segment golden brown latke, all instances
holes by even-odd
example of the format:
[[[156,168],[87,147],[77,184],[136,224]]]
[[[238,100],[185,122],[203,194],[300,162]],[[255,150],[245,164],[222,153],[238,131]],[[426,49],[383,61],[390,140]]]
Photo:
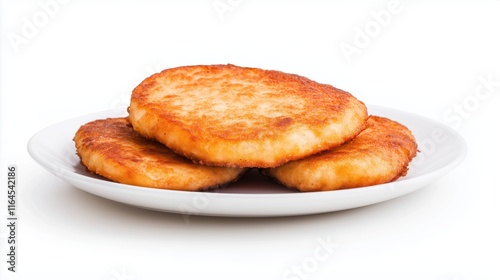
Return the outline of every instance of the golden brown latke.
[[[174,153],[162,144],[155,141],[144,138],[134,131],[127,118],[108,118],[108,119],[92,121],[80,127],[76,133],[74,139],[77,151],[82,163],[91,171],[116,182],[153,188],[193,191],[216,187],[236,180],[246,170],[237,168],[210,167],[198,165],[189,160]]]
[[[357,136],[354,140],[339,147],[301,160],[290,162],[276,168],[261,170],[264,174],[274,177],[277,181],[290,188],[295,188],[301,191],[320,191],[353,188],[380,184],[393,181],[406,174],[409,162],[417,155],[417,145],[414,137],[408,128],[396,122],[386,118],[371,115],[367,122],[368,127]]]
[[[276,71],[242,67],[231,65],[199,65],[167,69],[146,79],[133,90],[129,111],[131,122],[135,130],[145,137],[156,139],[174,151],[201,164],[232,167],[275,167],[289,161],[299,159],[340,145],[356,136],[364,127],[368,116],[365,105],[350,94],[332,86],[318,83],[301,76]]]

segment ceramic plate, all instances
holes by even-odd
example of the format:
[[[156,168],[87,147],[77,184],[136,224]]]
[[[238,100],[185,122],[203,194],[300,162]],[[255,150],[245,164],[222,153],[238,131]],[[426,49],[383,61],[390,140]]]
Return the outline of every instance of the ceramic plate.
[[[90,121],[103,118],[128,116],[125,108],[96,113],[72,119],[53,125],[35,134],[28,143],[28,150],[33,159],[56,176],[82,190],[112,200],[147,209],[191,215],[228,216],[241,217],[288,216],[331,212],[369,205],[393,199],[420,189],[443,176],[463,161],[466,155],[466,143],[460,135],[450,128],[440,123],[427,118],[406,112],[377,106],[368,106],[370,114],[387,117],[406,125],[413,133],[417,139],[420,153],[412,162],[407,176],[390,183],[354,189],[319,192],[302,193],[288,189],[261,175],[257,171],[253,170],[244,175],[238,182],[221,189],[204,192],[193,192],[153,189],[112,182],[89,172],[81,165],[72,140],[77,128]]]

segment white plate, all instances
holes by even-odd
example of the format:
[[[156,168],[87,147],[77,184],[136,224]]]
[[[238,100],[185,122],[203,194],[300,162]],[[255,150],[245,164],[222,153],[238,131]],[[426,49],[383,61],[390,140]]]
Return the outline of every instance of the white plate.
[[[236,183],[225,188],[208,192],[193,192],[153,189],[112,182],[90,173],[81,165],[72,140],[77,129],[82,125],[92,120],[110,117],[119,117],[127,115],[125,108],[92,114],[65,121],[49,127],[35,134],[28,143],[28,151],[34,160],[58,177],[81,190],[112,200],[148,209],[192,215],[227,216],[250,217],[303,215],[336,211],[364,206],[385,201],[410,193],[427,185],[453,169],[465,159],[467,149],[465,141],[458,133],[444,125],[424,117],[397,110],[376,106],[368,106],[370,114],[384,116],[400,122],[412,130],[417,140],[421,153],[412,161],[408,175],[394,182],[362,188],[321,192],[301,193],[287,189],[262,176],[256,171],[249,172]]]

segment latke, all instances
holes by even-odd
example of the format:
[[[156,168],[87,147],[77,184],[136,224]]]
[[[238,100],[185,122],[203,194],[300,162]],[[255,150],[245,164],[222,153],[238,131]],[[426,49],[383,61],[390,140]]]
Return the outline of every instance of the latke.
[[[209,167],[195,164],[191,161],[176,154],[160,143],[144,138],[134,131],[127,118],[109,118],[90,122],[80,127],[75,135],[74,140],[78,154],[82,162],[90,171],[116,182],[145,187],[176,190],[197,191],[217,187],[235,181],[246,170],[237,168]]]
[[[383,117],[371,116],[367,122],[368,127],[359,134],[354,140],[339,147],[301,160],[290,162],[276,168],[262,170],[263,174],[273,177],[283,185],[303,191],[321,191],[352,188],[368,186],[390,182],[406,175],[409,162],[417,155],[417,145],[414,137],[409,129],[399,123]]]
[[[301,76],[276,71],[226,65],[199,65],[167,69],[146,79],[133,90],[129,110],[131,122],[135,130],[145,137],[157,140],[176,152],[200,164],[231,167],[275,167],[292,160],[296,160],[340,145],[356,136],[364,127],[368,116],[365,105],[349,93],[326,84],[321,84]]]

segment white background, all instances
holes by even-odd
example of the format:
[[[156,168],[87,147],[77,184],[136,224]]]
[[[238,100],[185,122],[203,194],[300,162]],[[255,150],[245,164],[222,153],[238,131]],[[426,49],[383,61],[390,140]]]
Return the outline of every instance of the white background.
[[[500,1],[494,1],[292,1],[81,1],[3,1],[0,6],[1,30],[0,36],[1,183],[6,186],[7,165],[16,164],[18,168],[18,272],[12,273],[6,270],[6,187],[0,191],[2,220],[0,279],[137,279],[417,279],[454,280],[500,279],[500,253],[498,160],[498,128],[500,97]],[[334,213],[299,217],[255,219],[191,217],[188,225],[180,215],[141,210],[87,194],[63,182],[35,163],[26,152],[27,141],[34,133],[54,123],[78,116],[126,105],[132,89],[146,77],[159,70],[180,65],[228,63],[292,72],[347,90],[366,103],[401,109],[426,116],[454,127],[468,141],[469,153],[462,165],[438,181],[415,193],[378,205]],[[312,262],[321,240],[333,240],[338,246],[323,260]],[[296,267],[307,270],[304,274],[286,274]],[[355,53],[345,55],[341,46],[356,48]],[[480,79],[491,80],[490,91],[486,91]],[[475,95],[475,90],[482,87],[481,95]]]

